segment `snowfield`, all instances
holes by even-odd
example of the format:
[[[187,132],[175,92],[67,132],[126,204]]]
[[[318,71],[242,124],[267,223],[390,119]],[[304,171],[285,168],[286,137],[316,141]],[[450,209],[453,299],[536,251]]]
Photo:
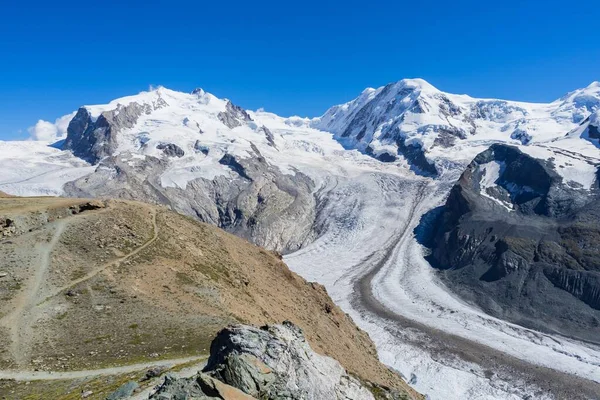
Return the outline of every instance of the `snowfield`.
[[[200,90],[188,95],[163,88],[116,100],[107,105],[87,107],[93,116],[129,103],[156,104],[158,97],[168,105],[141,116],[133,128],[119,132],[119,146],[115,154],[132,165],[148,156],[166,158],[156,145],[172,143],[184,150],[185,156],[167,159],[168,167],[157,180],[162,187],[185,188],[194,179],[233,175],[232,169],[218,162],[224,154],[255,158],[256,149],[268,162],[290,176],[300,172],[313,179],[318,207],[316,221],[321,235],[309,245],[283,258],[290,268],[307,279],[325,285],[332,298],[374,339],[382,361],[401,373],[413,387],[433,400],[552,398],[538,382],[565,373],[571,375],[574,387],[579,383],[576,377],[600,384],[600,348],[562,337],[541,333],[491,317],[456,297],[441,284],[424,257],[426,250],[416,240],[414,230],[425,213],[442,204],[453,184],[473,157],[496,142],[510,143],[536,158],[552,159],[558,173],[576,188],[589,191],[595,181],[600,158],[599,146],[584,135],[586,118],[600,107],[600,84],[596,83],[545,105],[445,94],[422,80],[405,80],[388,87],[365,90],[356,100],[331,108],[321,119],[285,118],[264,111],[248,112],[253,121],[230,129],[217,118],[228,102]],[[97,168],[43,141],[0,142],[0,191],[23,196],[60,194],[65,183],[90,174]],[[375,154],[396,152],[395,138],[385,138],[385,130],[393,125],[406,141],[419,144],[440,173],[437,177],[425,177],[403,157],[387,164],[363,153],[369,145]],[[470,132],[449,149],[435,145],[442,125]],[[370,127],[361,136],[355,120],[366,106],[371,107]],[[493,187],[502,165],[488,165],[482,188]],[[477,115],[472,124],[453,110],[455,105],[463,115]],[[429,113],[416,112],[415,104]]]
[[[50,142],[32,141],[0,141],[0,191],[20,196],[59,196],[63,193],[62,186],[67,182],[81,177],[94,171],[95,167],[74,156],[69,152],[52,147]]]

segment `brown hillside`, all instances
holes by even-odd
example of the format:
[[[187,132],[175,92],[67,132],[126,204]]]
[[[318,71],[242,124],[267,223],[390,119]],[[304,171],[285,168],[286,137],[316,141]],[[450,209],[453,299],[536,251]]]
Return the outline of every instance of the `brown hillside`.
[[[20,369],[75,370],[208,353],[210,342],[218,330],[235,321],[256,325],[279,323],[287,319],[300,326],[314,349],[338,360],[352,373],[381,384],[406,389],[412,396],[417,396],[402,380],[379,362],[372,341],[331,300],[322,286],[308,282],[290,271],[276,255],[218,229],[162,208],[134,202],[43,198],[0,198],[0,364],[0,369]]]

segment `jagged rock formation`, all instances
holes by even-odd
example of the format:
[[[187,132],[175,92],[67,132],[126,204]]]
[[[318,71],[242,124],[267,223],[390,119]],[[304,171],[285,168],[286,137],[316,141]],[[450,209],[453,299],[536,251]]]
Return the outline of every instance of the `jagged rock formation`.
[[[227,385],[203,373],[199,373],[192,378],[184,379],[178,379],[168,375],[165,377],[164,381],[155,392],[148,399],[161,400],[177,400],[184,399],[207,400],[219,399],[220,400],[253,400],[255,398],[246,394],[237,388]]]
[[[176,157],[180,158],[184,156],[186,154],[185,153],[180,147],[175,144],[169,143],[162,143],[158,145],[157,144],[157,149],[162,150],[165,155],[169,157]]]
[[[259,129],[263,132],[264,132],[266,138],[269,145],[270,146],[274,148],[278,148],[277,147],[274,140],[274,136],[273,134],[267,127],[263,126]]]
[[[122,156],[110,157],[104,160],[95,173],[64,185],[66,194],[73,197],[113,197],[167,204],[174,210],[197,218],[201,221],[213,224],[262,246],[284,252],[297,249],[311,241],[317,233],[313,227],[316,216],[316,201],[312,195],[314,185],[311,179],[299,172],[294,175],[283,174],[278,168],[271,165],[258,153],[252,158],[243,158],[225,153],[218,162],[231,170],[230,176],[218,176],[213,179],[199,178],[187,184],[185,188],[162,186],[156,177],[160,176],[168,166],[168,161],[152,157],[131,160]],[[198,145],[199,151],[208,153],[208,149]],[[295,225],[289,225],[290,220],[296,221]]]
[[[80,108],[68,126],[66,139],[63,146],[64,150],[70,150],[76,155],[94,164],[104,158],[113,154],[118,145],[117,136],[120,131],[135,126],[141,114],[149,114],[154,110],[168,105],[160,96],[153,104],[146,103],[140,104],[133,102],[127,105],[119,104],[112,110],[104,111],[94,120],[89,110],[84,107]]]
[[[211,355],[204,370],[193,378],[176,380],[167,378],[164,383],[151,398],[165,400],[213,395],[209,382],[220,381],[221,388],[226,385],[240,390],[253,398],[269,400],[309,400],[332,399],[344,400],[405,399],[410,398],[405,394],[370,383],[366,383],[348,374],[336,360],[316,353],[311,349],[300,329],[290,322],[285,322],[281,325],[265,326],[259,329],[242,325],[232,326],[222,330],[211,344]]]
[[[597,342],[600,329],[600,200],[598,178],[588,189],[567,181],[556,172],[557,167],[552,160],[538,160],[514,147],[503,145],[493,145],[474,159],[453,188],[444,206],[432,239],[431,264],[440,269],[450,287],[469,300],[475,302],[494,315],[542,330],[559,332],[563,334]]]
[[[234,104],[227,100],[225,111],[219,112],[217,116],[220,121],[229,128],[232,129],[241,126],[245,123],[252,121],[252,119],[248,113],[242,108]]]
[[[600,148],[599,139],[600,141],[600,110],[587,117],[584,121],[583,121],[579,129],[576,130],[579,135],[583,138],[593,142]]]

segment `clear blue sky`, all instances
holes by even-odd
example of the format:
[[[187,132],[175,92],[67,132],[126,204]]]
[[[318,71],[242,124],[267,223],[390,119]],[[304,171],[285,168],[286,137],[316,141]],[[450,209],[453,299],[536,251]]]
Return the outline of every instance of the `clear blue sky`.
[[[27,138],[26,129],[40,119],[52,121],[84,104],[103,103],[117,97],[136,93],[153,84],[184,91],[199,87],[252,110],[261,107],[282,115],[318,116],[332,105],[352,99],[367,86],[377,86],[406,77],[422,77],[442,90],[479,96],[532,101],[549,101],[600,78],[600,44],[596,17],[599,7],[597,1],[446,1],[434,0],[386,1],[242,1],[116,1],[88,2],[65,0],[49,2],[23,0],[3,3],[0,19],[0,139]]]

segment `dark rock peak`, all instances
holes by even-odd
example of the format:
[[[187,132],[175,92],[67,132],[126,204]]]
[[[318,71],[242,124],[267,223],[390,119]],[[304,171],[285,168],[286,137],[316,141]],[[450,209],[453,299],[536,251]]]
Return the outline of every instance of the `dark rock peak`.
[[[116,109],[102,112],[94,122],[88,109],[81,107],[69,124],[67,131],[67,137],[63,146],[63,150],[70,150],[77,156],[91,163],[96,164],[103,158],[112,155],[117,145],[117,135],[121,130],[133,128],[142,114],[149,114],[154,110],[168,105],[160,96],[151,104],[146,103],[142,104],[134,102],[127,105],[118,104]]]
[[[472,163],[468,167],[467,171],[476,169],[479,165],[486,164],[493,161],[503,162],[505,167],[499,178],[498,183],[503,186],[508,190],[510,184],[515,184],[522,187],[527,187],[531,188],[540,194],[547,194],[552,186],[562,182],[562,178],[554,170],[550,162],[545,160],[536,159],[524,153],[516,147],[502,144],[493,144],[490,148],[476,156]]]
[[[269,145],[270,146],[276,149],[277,149],[277,147],[274,140],[274,136],[272,132],[265,126],[260,126],[262,127],[258,129],[264,133],[266,138]]]
[[[252,181],[252,179],[247,173],[246,169],[236,158],[236,157],[226,152],[219,161],[220,164],[225,165],[232,169],[235,172],[243,178]]]
[[[161,143],[156,146],[157,149],[162,150],[165,155],[169,157],[176,157],[180,158],[184,156],[185,152],[178,146],[172,143]]]
[[[228,100],[226,104],[226,111],[218,113],[218,119],[224,124],[231,129],[240,126],[244,123],[253,121],[249,114],[242,108],[232,103]]]
[[[451,191],[444,206],[430,217],[435,221],[424,218],[418,232],[420,241],[431,248],[429,260],[434,267],[440,269],[442,277],[449,287],[467,300],[474,302],[488,313],[537,329],[554,331],[597,342],[600,332],[600,247],[600,192],[577,190],[568,186],[554,170],[551,161],[535,159],[512,146],[496,144],[477,156],[465,170]],[[501,163],[495,185],[482,192],[482,179],[491,169],[482,166],[494,161]],[[497,203],[513,205],[508,208]]]
[[[93,164],[95,164],[103,158],[111,154],[112,149],[114,145],[108,123],[105,117],[99,118],[94,122],[89,111],[85,108],[80,108],[69,124],[67,131],[67,136],[63,145],[63,150],[71,150],[73,154]]]

